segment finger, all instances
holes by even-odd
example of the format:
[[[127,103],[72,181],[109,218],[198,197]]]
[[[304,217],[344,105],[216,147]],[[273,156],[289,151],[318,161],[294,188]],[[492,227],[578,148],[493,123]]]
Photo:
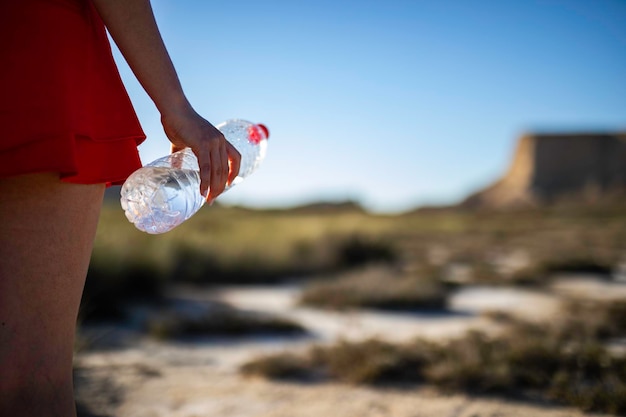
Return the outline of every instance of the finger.
[[[186,148],[172,144],[171,147],[171,153],[174,153],[182,150]]]
[[[228,184],[232,183],[239,173],[241,161],[241,155],[233,145],[228,142],[226,146],[226,151],[228,155],[229,171]]]
[[[210,192],[208,198],[210,200],[214,200],[217,196],[223,192],[225,183],[225,178],[222,174],[223,169],[221,159],[221,152],[218,148],[211,151],[210,155],[211,165]]]
[[[219,164],[220,170],[216,169],[219,183],[218,186],[218,190],[221,194],[225,190],[227,182],[228,175],[229,169],[228,158],[225,145],[226,141],[224,140],[220,145],[218,152]]]
[[[208,199],[210,189],[211,177],[211,170],[212,166],[209,151],[195,154],[198,159],[200,175],[200,191],[203,196]]]
[[[200,193],[204,197],[208,199],[211,188],[211,162],[209,159],[208,154],[203,161],[198,156],[198,165],[200,168]]]
[[[220,149],[220,153],[221,167],[222,167],[220,180],[224,182],[224,187],[226,187],[228,183],[229,171],[229,163],[228,156],[226,148],[226,146],[221,146]]]
[[[182,169],[183,162],[183,158],[176,155],[177,156],[172,156],[169,161],[170,161],[171,165],[173,168]],[[180,147],[173,144],[171,146],[171,153],[172,155],[177,152],[181,151],[185,149],[185,147]]]

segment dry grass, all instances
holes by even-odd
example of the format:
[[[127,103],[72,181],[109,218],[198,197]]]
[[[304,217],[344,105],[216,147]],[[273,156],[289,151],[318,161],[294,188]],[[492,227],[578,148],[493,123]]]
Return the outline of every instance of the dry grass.
[[[279,356],[260,358],[243,365],[242,372],[249,375],[262,375],[269,377],[337,380],[349,383],[381,385],[400,385],[406,388],[411,385],[428,383],[449,391],[522,397],[530,400],[539,399],[578,407],[584,410],[626,415],[626,357],[612,355],[603,344],[612,337],[626,337],[625,317],[626,301],[606,303],[585,303],[584,307],[579,302],[570,305],[551,323],[544,325],[531,324],[508,318],[507,329],[495,337],[478,332],[470,332],[454,341],[437,343],[421,340],[402,345],[396,345],[377,340],[362,342],[343,342],[330,347],[315,347],[305,355],[298,357],[291,355],[285,361]]]
[[[307,332],[300,324],[286,318],[257,312],[239,310],[225,305],[212,308],[199,315],[189,315],[174,311],[165,311],[151,317],[146,324],[147,330],[150,335],[159,339],[177,339],[205,337],[237,337],[253,335],[301,335]]]
[[[308,283],[303,292],[300,302],[305,305],[326,308],[338,309],[353,308],[369,308],[399,310],[438,310],[445,309],[447,304],[447,290],[439,280],[429,275],[421,275],[418,271],[406,272],[399,269],[384,265],[375,265],[334,276],[323,278]]]
[[[83,320],[122,318],[127,304],[135,302],[139,298],[158,298],[170,284],[189,283],[200,285],[255,283],[276,283],[288,279],[356,267],[374,261],[393,262],[396,250],[382,238],[389,222],[388,218],[372,216],[355,209],[320,214],[246,210],[237,208],[209,207],[202,210],[182,226],[166,234],[155,236],[139,232],[127,221],[118,205],[104,205],[87,280],[82,309]]]
[[[125,302],[140,296],[158,296],[168,284],[184,282],[205,285],[244,283],[277,283],[290,279],[324,275],[336,278],[338,294],[325,302],[324,295],[333,290],[329,284],[314,285],[307,293],[305,301],[328,306],[427,306],[430,298],[435,306],[445,304],[440,281],[450,284],[544,285],[556,270],[609,272],[626,259],[626,210],[619,208],[568,208],[513,212],[491,212],[443,211],[417,212],[394,216],[371,215],[353,206],[340,207],[336,210],[249,210],[238,208],[206,207],[183,225],[164,235],[152,236],[138,231],[126,221],[118,205],[104,206],[88,278],[83,311],[94,317],[120,315]],[[360,271],[368,265],[381,263],[405,271],[430,271],[423,276],[394,273],[375,279]]]
[[[626,262],[626,210],[622,207],[558,207],[541,210],[510,212],[424,211],[395,216],[375,216],[353,207],[331,210],[258,211],[235,208],[213,207],[204,209],[184,225],[165,235],[153,236],[138,232],[127,222],[118,206],[107,206],[103,211],[86,289],[84,311],[97,315],[122,315],[125,303],[141,297],[158,297],[168,285],[183,282],[202,284],[278,282],[296,277],[327,277],[309,286],[302,302],[325,307],[428,308],[445,306],[447,284],[543,285],[558,271],[603,273],[608,277],[618,264]],[[508,330],[496,337],[474,332],[449,344],[416,341],[402,346],[374,340],[313,349],[305,356],[271,356],[246,364],[244,372],[279,378],[332,379],[353,383],[382,384],[433,384],[445,390],[465,391],[497,395],[521,395],[574,405],[582,409],[626,415],[626,359],[610,354],[604,344],[615,337],[626,337],[626,303],[596,304],[577,301],[544,326],[529,324],[506,317],[499,317]],[[253,331],[265,324],[243,325],[236,319],[226,326],[214,317],[181,318],[174,313],[152,321],[153,332],[161,337]]]

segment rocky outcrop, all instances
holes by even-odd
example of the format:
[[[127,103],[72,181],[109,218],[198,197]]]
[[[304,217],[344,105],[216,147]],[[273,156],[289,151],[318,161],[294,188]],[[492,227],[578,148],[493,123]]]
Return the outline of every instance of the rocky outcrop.
[[[561,201],[594,201],[626,193],[626,131],[618,133],[594,133],[530,134],[522,136],[518,141],[517,146],[512,162],[504,176],[492,185],[468,197],[461,205],[470,208],[496,208],[534,206]]]

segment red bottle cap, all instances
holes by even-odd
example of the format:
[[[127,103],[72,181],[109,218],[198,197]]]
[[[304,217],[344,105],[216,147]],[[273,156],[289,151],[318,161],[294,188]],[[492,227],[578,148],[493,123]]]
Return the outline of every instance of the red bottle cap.
[[[261,143],[262,140],[268,138],[269,134],[268,128],[261,124],[255,124],[257,125],[252,125],[248,127],[247,132],[248,137],[248,141],[255,145]]]
[[[267,140],[269,137],[269,131],[268,129],[265,125],[261,124],[257,124],[257,125],[263,132]]]

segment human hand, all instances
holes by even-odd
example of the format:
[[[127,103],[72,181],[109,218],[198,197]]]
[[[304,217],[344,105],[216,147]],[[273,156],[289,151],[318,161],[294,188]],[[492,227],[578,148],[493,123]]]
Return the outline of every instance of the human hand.
[[[228,142],[220,131],[197,113],[190,107],[181,111],[161,117],[162,124],[165,132],[172,144],[172,153],[190,147],[198,159],[200,170],[200,193],[206,197],[209,204],[222,193],[227,185],[235,179],[239,172],[241,156],[234,146]]]

